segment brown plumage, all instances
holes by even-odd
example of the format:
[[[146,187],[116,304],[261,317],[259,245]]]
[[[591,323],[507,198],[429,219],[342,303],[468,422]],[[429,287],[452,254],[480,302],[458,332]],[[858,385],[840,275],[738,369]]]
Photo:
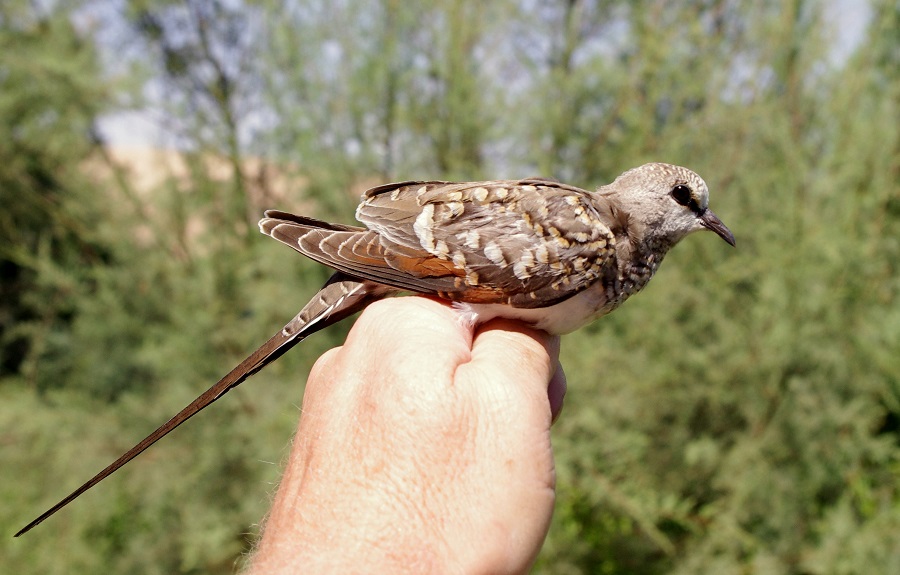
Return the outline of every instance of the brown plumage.
[[[544,178],[462,183],[439,182],[405,182],[377,187],[365,192],[356,214],[363,227],[335,224],[277,211],[267,211],[260,230],[316,261],[338,270],[294,319],[201,396],[85,484],[15,534],[27,532],[122,466],[162,437],[311,334],[357,312],[375,300],[401,292],[428,294],[453,301],[465,323],[481,323],[497,316],[521,320],[552,333],[567,333],[609,312],[646,285],[670,248],[691,232],[709,229],[734,246],[734,236],[708,207],[708,190],[701,177],[686,168],[656,163],[630,170],[594,193]]]

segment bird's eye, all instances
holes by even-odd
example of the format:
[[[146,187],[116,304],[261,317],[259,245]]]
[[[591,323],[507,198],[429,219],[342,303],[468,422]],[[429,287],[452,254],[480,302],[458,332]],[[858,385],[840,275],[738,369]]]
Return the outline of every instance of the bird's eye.
[[[671,195],[676,202],[683,206],[687,206],[691,203],[692,197],[690,188],[688,186],[681,184],[677,184],[671,191]]]

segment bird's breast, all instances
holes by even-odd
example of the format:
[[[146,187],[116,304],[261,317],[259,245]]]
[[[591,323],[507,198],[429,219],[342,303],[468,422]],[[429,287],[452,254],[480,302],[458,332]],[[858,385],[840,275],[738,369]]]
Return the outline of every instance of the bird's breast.
[[[592,286],[557,304],[541,308],[518,308],[505,304],[483,304],[460,302],[454,302],[453,307],[458,310],[462,321],[469,325],[478,325],[497,318],[511,319],[524,322],[552,334],[562,334],[569,333],[612,311],[622,300],[618,298],[610,299],[604,286],[599,281]]]
[[[618,277],[611,281],[598,280],[582,291],[554,305],[536,308],[522,308],[500,303],[486,304],[454,302],[454,307],[460,312],[462,321],[470,325],[477,325],[496,318],[506,318],[525,322],[536,328],[555,334],[569,333],[611,312],[632,295],[640,291],[650,280],[658,268],[661,258],[651,257],[647,258],[636,258],[619,270]]]

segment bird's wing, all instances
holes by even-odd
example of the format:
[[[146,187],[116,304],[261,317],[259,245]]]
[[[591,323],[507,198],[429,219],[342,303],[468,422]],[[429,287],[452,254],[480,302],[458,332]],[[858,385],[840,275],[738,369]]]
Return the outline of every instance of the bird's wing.
[[[270,210],[259,224],[262,231],[313,259],[353,276],[416,292],[434,294],[452,300],[479,303],[504,303],[517,307],[546,307],[569,297],[601,278],[615,273],[615,239],[591,201],[590,193],[577,188],[542,179],[464,183],[432,182],[406,182],[381,186],[367,191],[356,213],[367,229],[329,223]]]

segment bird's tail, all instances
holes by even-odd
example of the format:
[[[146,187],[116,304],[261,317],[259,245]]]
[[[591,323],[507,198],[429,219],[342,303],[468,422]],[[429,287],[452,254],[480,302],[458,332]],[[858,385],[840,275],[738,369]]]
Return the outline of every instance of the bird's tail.
[[[394,290],[372,282],[356,280],[339,272],[334,274],[311,301],[284,327],[220,380],[169,420],[69,495],[17,532],[16,537],[22,535],[51,516],[134,458],[177,427],[286,352],[308,336],[361,310],[370,303],[387,295]]]

